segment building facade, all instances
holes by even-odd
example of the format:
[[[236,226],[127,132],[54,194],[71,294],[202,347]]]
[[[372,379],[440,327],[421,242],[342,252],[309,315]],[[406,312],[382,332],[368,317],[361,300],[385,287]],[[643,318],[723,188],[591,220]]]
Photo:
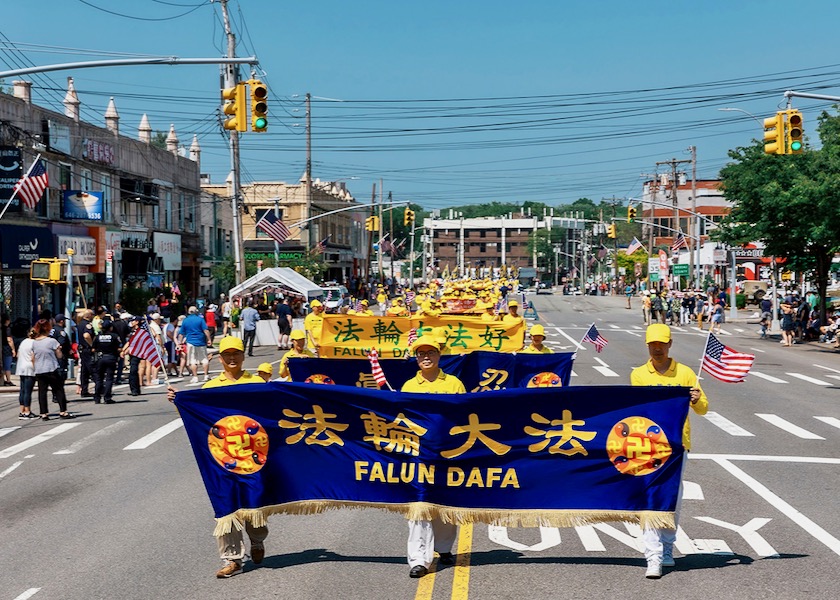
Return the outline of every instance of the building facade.
[[[10,205],[0,223],[0,288],[5,306],[3,310],[16,317],[32,318],[40,309],[64,310],[65,287],[53,284],[35,284],[29,280],[30,262],[37,258],[66,258],[67,248],[74,248],[74,300],[77,306],[113,305],[130,288],[155,292],[177,284],[185,297],[198,295],[202,249],[199,237],[200,207],[199,148],[195,137],[189,153],[180,146],[174,126],[170,127],[164,149],[153,144],[152,128],[144,114],[135,139],[120,134],[120,118],[112,97],[104,114],[104,127],[80,120],[80,102],[70,77],[62,114],[32,104],[30,81],[15,81],[13,94],[0,94],[0,155],[4,172],[0,185],[0,205]],[[44,163],[50,184],[33,210],[23,205],[18,197],[8,203],[16,184],[38,156]]]

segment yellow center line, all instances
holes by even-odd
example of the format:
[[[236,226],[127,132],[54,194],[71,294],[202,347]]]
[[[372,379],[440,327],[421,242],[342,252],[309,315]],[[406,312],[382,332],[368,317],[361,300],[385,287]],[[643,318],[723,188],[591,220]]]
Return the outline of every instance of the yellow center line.
[[[456,563],[452,591],[451,600],[467,600],[469,588],[470,566],[470,557],[472,549],[473,523],[461,525],[458,539]]]
[[[436,559],[430,567],[428,574],[418,580],[417,592],[415,596],[415,600],[431,600],[434,588],[437,561]]]

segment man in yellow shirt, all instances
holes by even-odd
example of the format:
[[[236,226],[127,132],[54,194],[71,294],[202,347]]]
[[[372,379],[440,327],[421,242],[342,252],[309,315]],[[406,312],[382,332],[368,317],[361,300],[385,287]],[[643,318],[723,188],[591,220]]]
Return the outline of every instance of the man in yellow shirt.
[[[202,389],[214,388],[244,384],[264,384],[263,379],[244,370],[245,350],[243,340],[229,335],[221,340],[219,347],[219,358],[224,372],[203,385]],[[229,578],[242,572],[245,553],[242,529],[233,526],[230,533],[217,537],[219,552],[224,565],[216,574],[216,578]],[[251,547],[251,559],[257,565],[263,561],[265,554],[264,541],[268,534],[267,526],[255,527],[249,521],[241,524],[249,536]],[[168,399],[173,403],[176,395],[176,389],[171,386],[168,389]]]
[[[397,297],[392,305],[387,309],[386,314],[388,316],[408,316],[408,312],[405,306],[404,301],[402,297]]]
[[[266,382],[270,382],[273,374],[273,367],[271,363],[265,362],[259,365],[257,369],[257,375],[261,378]]]
[[[502,321],[504,325],[508,326],[512,326],[520,323],[524,320],[522,316],[518,314],[519,305],[516,300],[512,300],[508,302],[508,313],[503,316]]]
[[[548,354],[553,353],[553,350],[543,345],[543,342],[545,338],[545,331],[543,326],[539,324],[534,324],[530,330],[531,344],[522,350],[521,353]]]
[[[672,343],[670,326],[663,324],[651,324],[646,331],[646,339],[650,360],[645,364],[632,370],[630,378],[632,386],[682,386],[691,388],[690,395],[690,405],[696,414],[703,415],[708,412],[708,399],[699,385],[696,375],[691,368],[669,357],[669,353]],[[673,557],[673,547],[676,537],[676,529],[659,529],[646,527],[643,534],[647,564],[646,578],[655,579],[661,577],[662,567],[673,567],[675,563]],[[687,452],[690,448],[690,424],[687,416],[684,426],[682,443]],[[678,526],[682,493],[681,481],[674,517],[675,525]]]
[[[440,553],[439,562],[444,565],[453,565],[456,561],[451,551],[457,534],[457,525],[436,519],[430,521],[424,520],[408,522],[409,531],[407,549],[408,562],[410,567],[409,577],[420,578],[427,574],[436,550]],[[401,388],[401,392],[412,392],[430,394],[457,394],[466,393],[465,385],[456,377],[445,373],[438,367],[442,349],[439,340],[432,334],[421,336],[412,344],[410,351],[414,354],[420,369],[415,376],[407,381]]]
[[[484,301],[484,311],[481,315],[482,322],[490,322],[496,320],[495,306],[492,302]]]
[[[310,301],[310,308],[313,310],[304,318],[304,329],[306,333],[309,345],[317,353],[319,348],[319,344],[323,325],[324,315],[325,308],[318,299]]]
[[[290,335],[290,339],[292,343],[292,349],[287,352],[281,359],[279,367],[279,376],[290,380],[290,372],[288,366],[288,362],[290,358],[317,358],[312,352],[306,348],[306,335],[304,331],[300,330],[293,330]]]

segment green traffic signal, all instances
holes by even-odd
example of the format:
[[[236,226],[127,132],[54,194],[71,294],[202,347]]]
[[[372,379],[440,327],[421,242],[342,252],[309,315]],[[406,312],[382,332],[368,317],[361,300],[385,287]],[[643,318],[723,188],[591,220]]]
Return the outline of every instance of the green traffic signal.
[[[791,143],[791,150],[793,151],[797,151],[801,150],[802,146],[802,143],[798,141],[795,141]]]

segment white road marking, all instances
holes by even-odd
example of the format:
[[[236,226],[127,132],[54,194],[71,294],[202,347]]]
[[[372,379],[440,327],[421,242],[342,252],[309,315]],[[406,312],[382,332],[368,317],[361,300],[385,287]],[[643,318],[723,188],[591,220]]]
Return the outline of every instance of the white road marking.
[[[576,377],[578,376],[576,372],[573,370],[572,369],[571,376],[572,377]]]
[[[14,463],[9,467],[0,473],[0,479],[4,478],[4,477],[12,472],[16,469],[22,464],[23,464],[23,461],[18,461]]]
[[[49,430],[39,435],[18,444],[10,447],[0,453],[0,459],[9,457],[31,447],[48,440],[62,433],[80,425],[80,423],[65,423]]]
[[[687,481],[683,481],[683,489],[682,500],[705,500],[704,495],[701,487],[698,483]]]
[[[765,350],[756,348],[750,347],[750,350],[752,350],[759,353],[763,353],[767,352]]]
[[[593,366],[593,370],[594,369],[606,377],[620,377],[617,373],[610,369],[608,365],[601,359],[595,356],[595,360],[600,363],[601,366]]]
[[[839,370],[821,365],[814,363],[813,366],[827,370],[840,374],[840,370]]]
[[[637,330],[642,330],[642,327],[634,325],[633,328]]]
[[[710,411],[703,417],[707,420],[727,433],[734,436],[749,437],[753,437],[755,435],[744,429],[722,416],[718,412]]]
[[[827,386],[831,386],[832,384],[819,379],[814,378],[804,375],[796,373],[786,372],[787,375],[818,385]]]
[[[744,525],[740,526],[709,517],[699,516],[695,516],[696,519],[736,532],[748,543],[759,556],[763,558],[779,556],[778,552],[758,533],[759,529],[768,523],[773,519],[767,518],[754,518]]]
[[[620,327],[614,324],[611,324],[608,326],[612,329],[621,329]]]
[[[500,545],[519,551],[542,551],[561,544],[561,537],[559,529],[554,527],[539,527],[540,533],[540,542],[530,546],[511,540],[509,536],[509,531],[507,527],[499,526],[488,526],[488,536],[490,540]]]
[[[89,435],[75,442],[66,448],[57,451],[52,454],[56,455],[61,455],[72,454],[105,437],[121,429],[130,422],[127,420],[120,420]]]
[[[742,333],[746,330],[739,328],[734,328],[735,331],[739,333]]]
[[[2,437],[9,434],[18,429],[20,429],[20,426],[14,426],[12,427],[0,428],[0,437]]]
[[[183,421],[179,418],[155,430],[124,448],[124,450],[137,450],[144,449],[174,431],[183,426]]]
[[[780,462],[791,463],[840,465],[840,458],[813,457],[801,456],[748,455],[696,453],[692,452],[686,454],[692,460],[720,460],[729,461],[733,460],[757,462]]]
[[[836,428],[840,429],[840,420],[834,417],[830,417],[816,416],[814,418]]]
[[[27,600],[35,595],[41,588],[31,588],[22,593],[13,600]]]
[[[822,437],[796,425],[774,414],[754,413],[760,418],[777,427],[802,439],[824,440],[825,438]]]
[[[787,384],[788,382],[784,380],[752,370],[751,369],[749,374],[771,382],[772,383],[783,384]]]
[[[840,380],[840,375],[828,375],[827,377],[834,379]]]
[[[813,537],[825,545],[836,554],[840,555],[840,541],[781,498],[772,492],[768,488],[739,468],[734,465],[728,460],[720,458],[712,458],[715,462],[751,489]]]
[[[572,338],[567,334],[559,327],[555,327],[555,328],[558,332],[559,333],[565,337],[574,344],[575,347],[579,349],[583,349],[584,347],[576,340]]]

